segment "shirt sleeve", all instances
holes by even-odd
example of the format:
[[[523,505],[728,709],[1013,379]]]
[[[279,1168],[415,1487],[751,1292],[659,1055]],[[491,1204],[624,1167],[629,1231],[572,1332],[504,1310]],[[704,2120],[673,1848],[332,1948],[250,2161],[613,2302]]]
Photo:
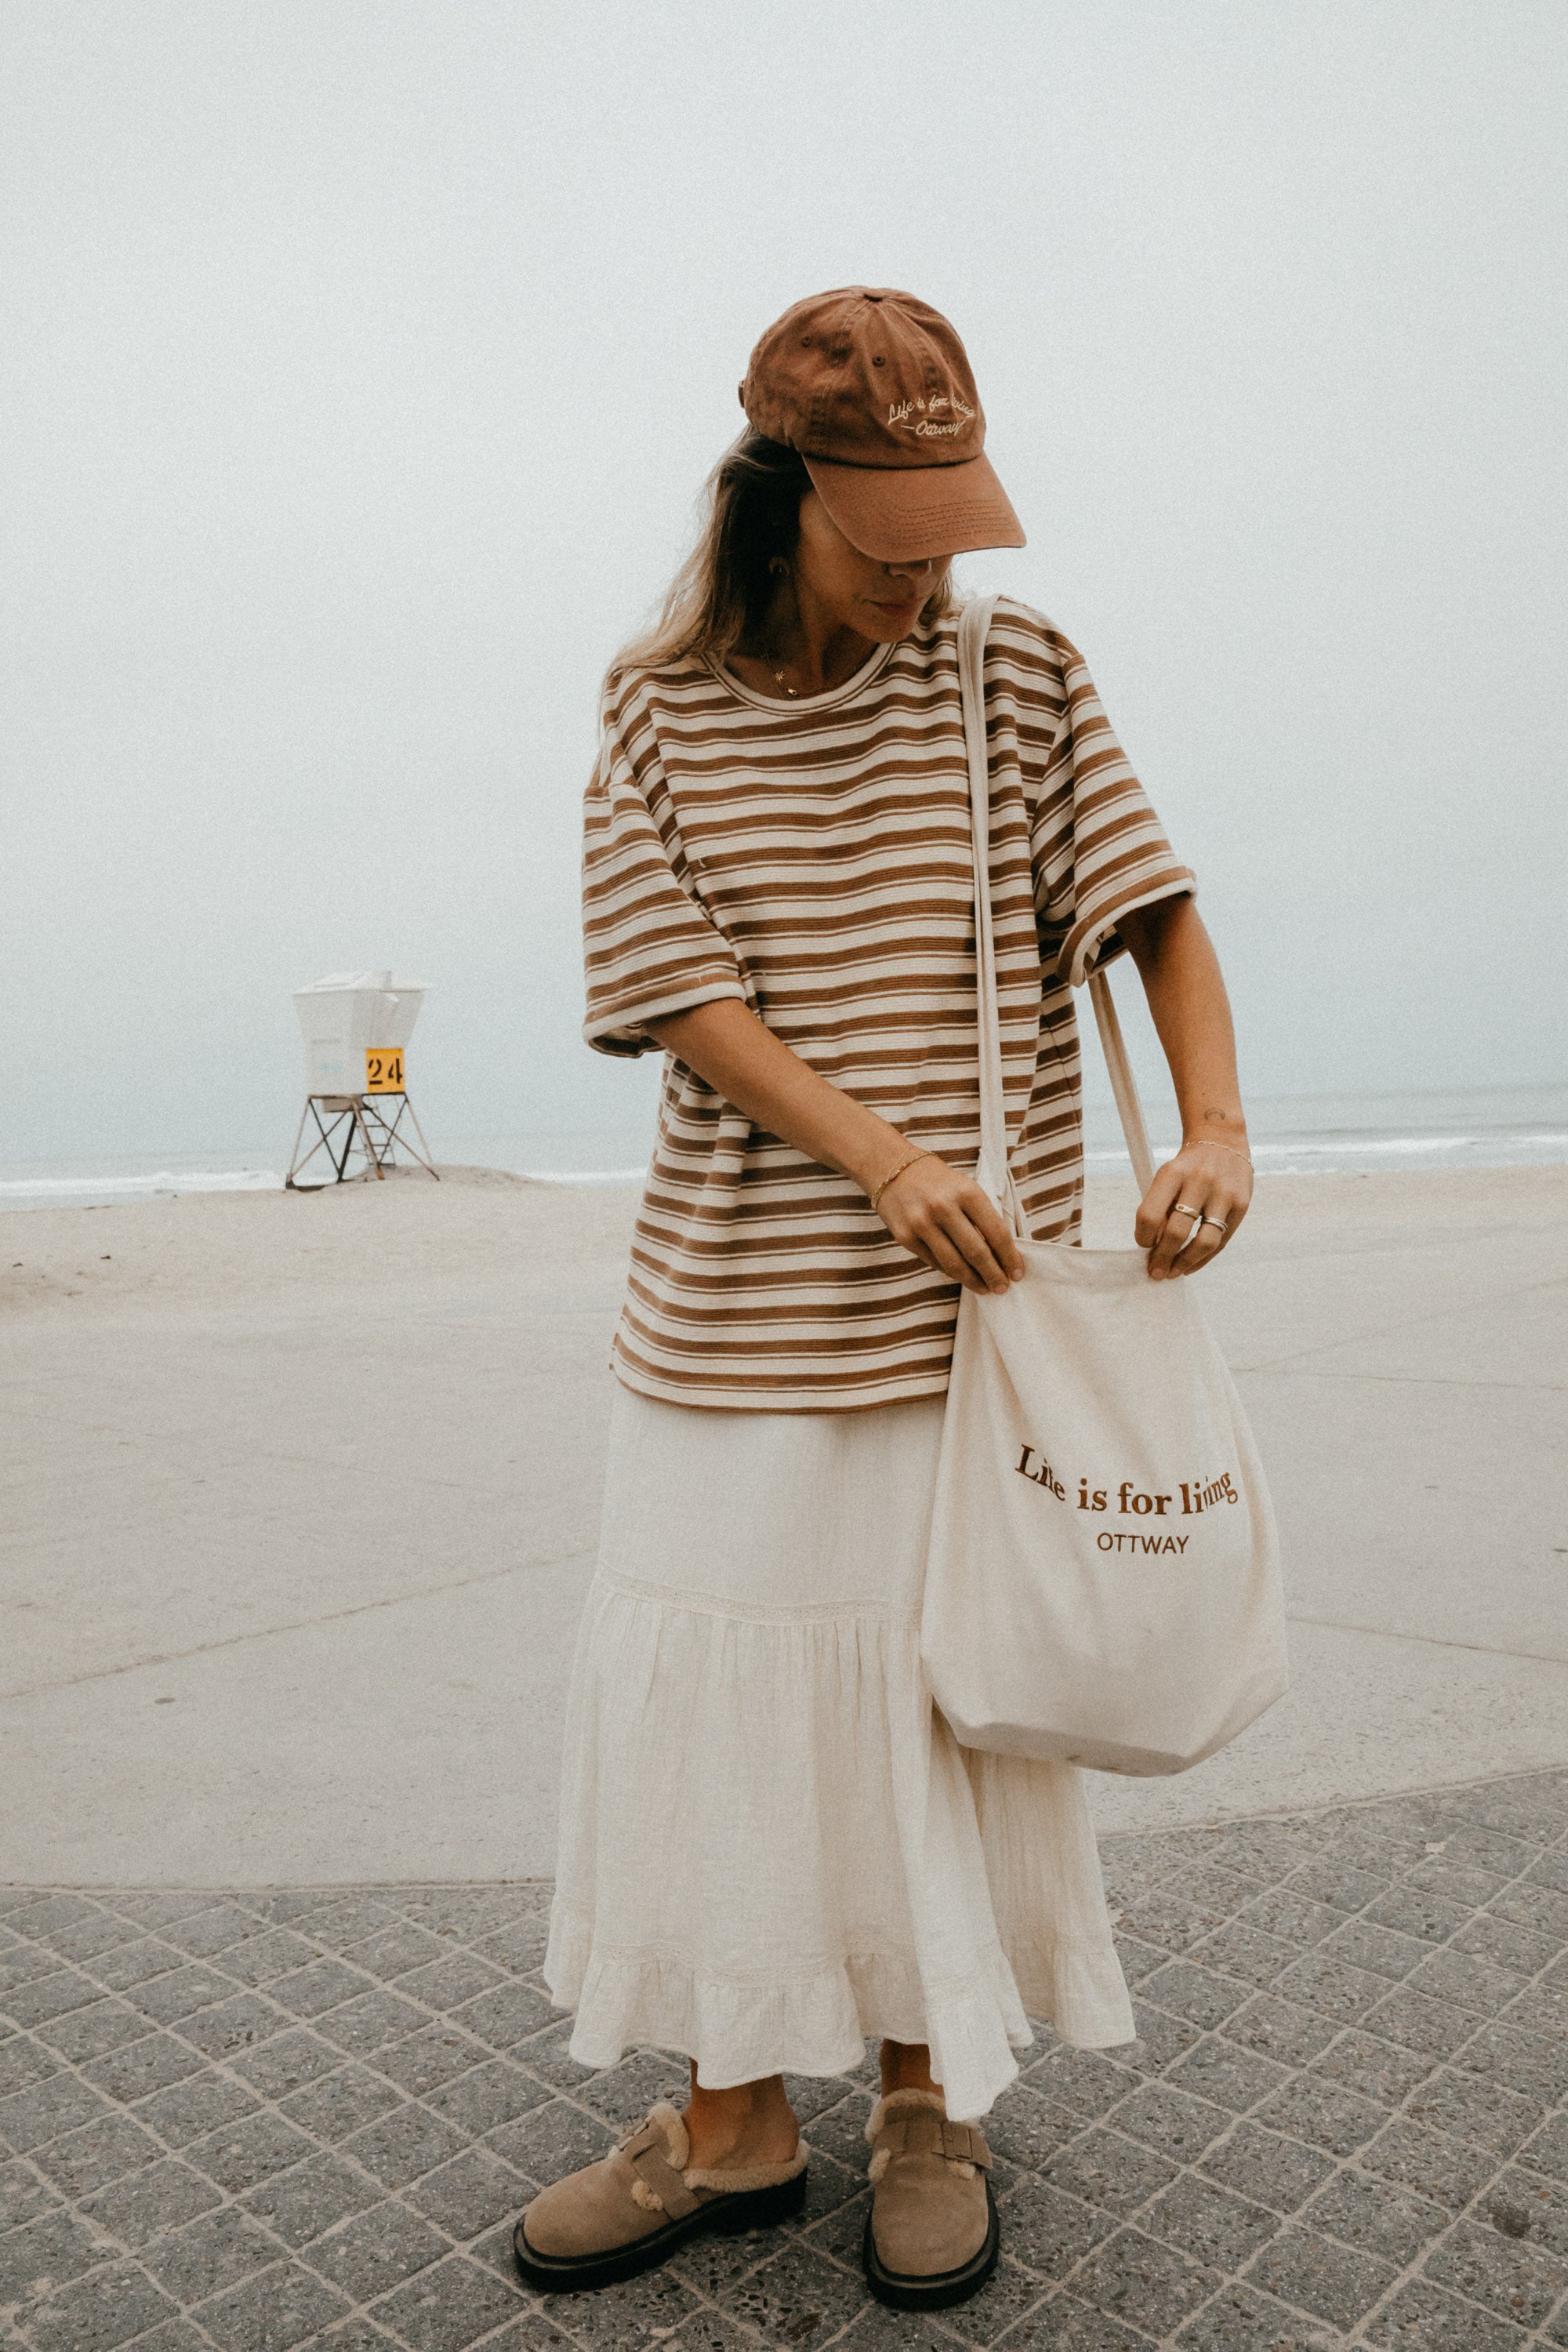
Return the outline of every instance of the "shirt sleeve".
[[[600,754],[585,795],[583,875],[587,1044],[604,1053],[635,1057],[658,1045],[647,1023],[723,997],[748,1001],[738,956],[700,903],[690,878],[678,822],[654,747],[634,762],[614,714],[605,716]]]
[[[1070,642],[1053,628],[1049,638],[1059,661],[1065,706],[1046,764],[1030,836],[1042,958],[1058,978],[1075,986],[1124,950],[1116,927],[1121,916],[1166,897],[1195,892],[1194,874],[1178,861],[1109,720],[1083,657]]]

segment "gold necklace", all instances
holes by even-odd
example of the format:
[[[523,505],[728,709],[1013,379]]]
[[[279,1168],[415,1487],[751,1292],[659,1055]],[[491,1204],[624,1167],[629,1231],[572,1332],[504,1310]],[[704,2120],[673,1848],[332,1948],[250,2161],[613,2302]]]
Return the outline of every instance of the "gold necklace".
[[[789,685],[784,675],[783,669],[770,651],[764,654],[765,664],[786,697],[799,699],[799,690]]]

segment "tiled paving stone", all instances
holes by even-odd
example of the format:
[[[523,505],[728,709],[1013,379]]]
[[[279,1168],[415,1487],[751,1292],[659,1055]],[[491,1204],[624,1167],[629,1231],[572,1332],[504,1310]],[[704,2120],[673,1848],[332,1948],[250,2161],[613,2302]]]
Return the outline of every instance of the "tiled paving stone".
[[[214,2061],[224,2062],[295,2022],[277,2005],[259,1995],[245,1992],[226,2000],[206,2003],[176,2020],[180,2034],[202,2054]]]
[[[406,2201],[457,2242],[468,2242],[482,2231],[515,2216],[531,2194],[522,2178],[482,2145],[464,2148],[452,2161],[426,2175],[406,2192]]]
[[[233,2063],[233,2072],[258,2093],[268,2099],[279,2099],[341,2066],[342,2053],[308,2031],[296,2029],[270,2037],[252,2050],[241,2053]]]
[[[207,2011],[234,1990],[232,1981],[204,1964],[183,1965],[179,1954],[168,1954],[171,1965],[129,1985],[125,1997],[148,2018],[166,2026]],[[205,2019],[203,2033],[219,2031],[227,2021],[214,2014]]]
[[[807,2174],[805,2198],[802,2211],[784,2224],[785,2229],[805,2234],[838,2210],[866,2188],[865,2167],[845,2165],[806,2142],[813,2151]]]
[[[334,1957],[321,1955],[291,1973],[271,1980],[271,1992],[276,2000],[295,2015],[312,2020],[357,1994],[372,1990],[367,1979]]]
[[[1137,2230],[1125,2229],[1097,2248],[1073,2274],[1072,2291],[1108,2314],[1129,2324],[1158,2341],[1167,2336],[1223,2284],[1220,2275],[1163,2240],[1152,2238]]]
[[[429,2013],[387,1987],[377,1987],[330,2011],[317,2021],[317,2029],[350,2056],[369,2056],[379,2049],[428,2024]]]
[[[365,2304],[442,2258],[449,2243],[438,2230],[403,2205],[384,2200],[342,2224],[304,2250],[310,2266],[347,2293],[355,2304]]]
[[[1373,2137],[1387,2120],[1386,2111],[1373,2101],[1328,2080],[1303,2074],[1298,2075],[1258,2110],[1258,2122],[1278,2132],[1295,2135],[1310,2145],[1345,2158]]]
[[[121,1891],[0,1889],[0,2343],[28,2352],[739,2352],[761,2346],[935,2352],[997,2344],[1012,2352],[1568,2352],[1568,1773],[1547,1772],[1303,1815],[1106,1841],[1105,1859],[1135,1999],[1138,2041],[1117,2052],[1069,2052],[1047,2033],[991,2119],[1005,2252],[994,2284],[970,2305],[924,2321],[872,2305],[858,2271],[872,2069],[797,2086],[815,2160],[805,2212],[776,2231],[694,2242],[665,2272],[595,2295],[536,2297],[514,2274],[510,2224],[535,2187],[601,2153],[656,2095],[681,2096],[682,2063],[643,2050],[598,2076],[576,2065],[540,1978],[549,1898],[542,1885]]]
[[[166,2158],[134,2171],[82,2201],[80,2210],[97,2228],[136,2252],[170,2231],[178,2230],[221,2203],[221,2194],[215,2185],[173,2158]]]
[[[1279,2217],[1268,2209],[1221,2189],[1193,2172],[1184,2172],[1146,2208],[1141,2218],[1142,2228],[1180,2247],[1220,2272],[1235,2273],[1279,2231]]]
[[[420,2352],[464,2352],[517,2314],[524,2292],[460,2254],[453,2253],[413,2277],[375,2307],[374,2316],[395,2339],[417,2346]]]
[[[1130,1988],[1137,1988],[1143,1979],[1165,1964],[1166,1956],[1163,1950],[1142,1942],[1134,1936],[1118,1927],[1118,1945],[1124,1978]]]
[[[1086,2120],[1097,2119],[1111,2105],[1137,2087],[1137,2079],[1127,2068],[1098,2051],[1079,2051],[1055,2043],[1042,2058],[1026,2066],[1024,2079],[1047,2094],[1052,2100],[1075,2111]]]
[[[835,2208],[826,2218],[815,2225],[809,2233],[809,2243],[854,2271],[860,2262],[866,2218],[872,2199],[861,2173],[860,2184],[852,2197]]]
[[[84,2078],[114,2100],[128,2105],[203,2070],[203,2056],[172,2033],[153,2032],[103,2057],[92,2060],[82,2069]]]
[[[1312,2064],[1304,2079],[1312,2082],[1329,2082],[1378,2103],[1387,2108],[1398,2108],[1417,2084],[1425,2081],[1432,2070],[1432,2061],[1354,2028],[1342,2034]]]
[[[986,2137],[994,2154],[1012,2167],[1028,2170],[1043,2163],[1067,2145],[1082,2129],[1082,2118],[1066,2107],[1056,2105],[1031,2084],[1016,2084],[1003,2095],[986,2119]]]
[[[58,2210],[59,2197],[30,2167],[20,2161],[0,2162],[0,2238],[5,2232],[21,2227],[47,2211]]]
[[[1331,2352],[1348,2340],[1242,2284],[1224,2288],[1172,2340],[1180,2352]]]
[[[199,2307],[194,2317],[218,2352],[296,2352],[296,2348],[314,2345],[330,2322],[348,2315],[352,2307],[344,2296],[297,2264],[264,2273],[258,2280],[235,2286]]]
[[[660,2098],[682,2105],[688,2093],[690,2068],[684,2061],[658,2053],[645,2052],[623,2061],[618,2066],[596,2076],[589,2075],[583,2081],[579,2095],[584,2103],[618,2130]],[[500,2074],[516,2073],[518,2068],[497,2065],[486,2071]]]
[[[1394,2265],[1298,2225],[1280,2231],[1254,2259],[1247,2274],[1249,2283],[1344,2331],[1352,2329],[1384,2296],[1398,2276]]]
[[[289,2249],[300,2248],[347,2219],[381,2201],[382,2188],[367,2174],[332,2152],[323,2151],[257,2185],[240,2200],[241,2208],[252,2215]]]
[[[279,2249],[269,2236],[237,2207],[229,2206],[155,2240],[142,2253],[142,2265],[177,2304],[186,2308],[273,2263]]]
[[[1304,2210],[1302,2220],[1308,2228],[1378,2256],[1403,2269],[1414,2262],[1424,2247],[1435,2242],[1446,2228],[1446,2217],[1440,2210],[1386,2181],[1375,2179],[1349,2166],[1334,2174]]]
[[[75,2064],[106,2054],[151,2033],[152,2028],[147,2017],[112,1999],[91,2003],[37,2027],[34,2046],[47,2045],[56,2058]]]
[[[195,2140],[258,2111],[257,2095],[235,2077],[214,2071],[187,2079],[138,2105],[137,2120],[169,2147],[181,2148]]]
[[[1292,2215],[1334,2172],[1333,2159],[1293,2138],[1268,2131],[1246,2119],[1224,2140],[1204,2156],[1202,2170],[1237,2194],[1246,2195],[1284,2216]]]
[[[68,2130],[31,2148],[31,2160],[61,2193],[79,2200],[142,2165],[154,2163],[163,2152],[154,2139],[137,2122],[125,2116],[108,2111],[77,2130]]]
[[[1133,2332],[1121,2322],[1065,2294],[1037,2306],[997,2340],[1005,2352],[1147,2352],[1148,2338]],[[877,2339],[879,2344],[894,2345],[898,2339],[890,2334]],[[853,2334],[844,2341],[858,2349],[861,2338]]]
[[[408,2036],[377,2053],[376,2070],[400,2086],[410,2096],[426,2097],[469,2068],[484,2063],[494,2054],[491,2049],[468,2033],[437,2024]]]
[[[176,2315],[174,2305],[134,2263],[109,2260],[24,2310],[25,2340],[38,2352],[113,2352],[162,2320]]]
[[[1542,2342],[1540,2336],[1527,2336],[1519,2328],[1421,2279],[1404,2285],[1374,2314],[1366,2329],[1364,2341],[1394,2352],[1520,2352],[1523,2345]]]
[[[454,2014],[454,2021],[492,2048],[506,2051],[523,2039],[532,2037],[554,2020],[556,2014],[547,1994],[541,1989],[522,1979],[509,1979],[475,1998]]]
[[[1527,2241],[1568,2261],[1568,2188],[1521,2168],[1511,2168],[1502,2174],[1474,2210],[1475,2218],[1490,2223],[1505,2235]]]
[[[1463,2221],[1426,2261],[1423,2275],[1496,2312],[1500,2316],[1527,2326],[1540,2327],[1568,2293],[1568,2265],[1499,2231],[1494,2224],[1477,2224]]]
[[[1274,2061],[1239,2048],[1217,2033],[1205,2038],[1180,2061],[1167,2078],[1172,2086],[1218,2104],[1237,2116],[1251,2110],[1291,2081],[1290,2070]]]
[[[234,2196],[301,2160],[311,2152],[311,2141],[276,2112],[263,2109],[234,2126],[191,2143],[184,2152],[186,2161]]]
[[[58,2210],[6,2234],[0,2245],[0,2310],[13,2308],[37,2297],[50,2286],[57,2286],[95,2268],[104,2254],[101,2240],[79,2216]]]
[[[58,2054],[45,2048],[40,2042],[26,2034],[16,2032],[0,2043],[0,2097],[30,2087],[58,2072],[62,2062]]]
[[[394,2191],[404,2189],[456,2154],[464,2143],[460,2132],[422,2104],[409,2100],[343,2143],[343,2152]]]
[[[280,2111],[289,2122],[325,2144],[336,2144],[359,2132],[401,2104],[399,2089],[381,2074],[361,2065],[340,2065],[337,2070],[289,2093],[280,2102]]]

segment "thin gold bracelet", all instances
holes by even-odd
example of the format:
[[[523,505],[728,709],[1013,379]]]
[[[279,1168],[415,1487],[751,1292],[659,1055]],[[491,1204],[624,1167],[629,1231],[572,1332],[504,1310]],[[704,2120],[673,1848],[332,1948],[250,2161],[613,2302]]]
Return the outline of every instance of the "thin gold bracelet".
[[[1184,1139],[1184,1148],[1194,1148],[1200,1145],[1217,1149],[1242,1159],[1250,1170],[1255,1166],[1248,1154],[1237,1148],[1226,1145],[1214,1139]]]
[[[868,1197],[871,1209],[876,1212],[882,1195],[891,1183],[920,1159],[934,1155],[929,1149],[921,1148],[912,1151],[894,1167],[880,1181]]]

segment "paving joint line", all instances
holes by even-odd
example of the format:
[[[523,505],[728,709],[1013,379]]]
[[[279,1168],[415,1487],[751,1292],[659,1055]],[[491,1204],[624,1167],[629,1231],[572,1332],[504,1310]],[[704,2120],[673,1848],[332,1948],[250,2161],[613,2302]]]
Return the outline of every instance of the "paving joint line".
[[[0,1703],[47,1696],[60,1690],[80,1687],[153,1666],[178,1664],[213,1653],[342,1622],[369,1613],[488,1584],[510,1576],[577,1566],[596,1555],[584,1550],[540,1563],[514,1563],[399,1594],[390,1595],[279,1625],[263,1627],[226,1636],[180,1651],[147,1654],[54,1682],[0,1691]]]
[[[1555,1653],[1510,1649],[1498,1645],[1452,1640],[1386,1627],[1356,1624],[1350,1622],[1287,1611],[1287,1622],[1424,1646],[1549,1664],[1568,1664],[1568,1657]]]

